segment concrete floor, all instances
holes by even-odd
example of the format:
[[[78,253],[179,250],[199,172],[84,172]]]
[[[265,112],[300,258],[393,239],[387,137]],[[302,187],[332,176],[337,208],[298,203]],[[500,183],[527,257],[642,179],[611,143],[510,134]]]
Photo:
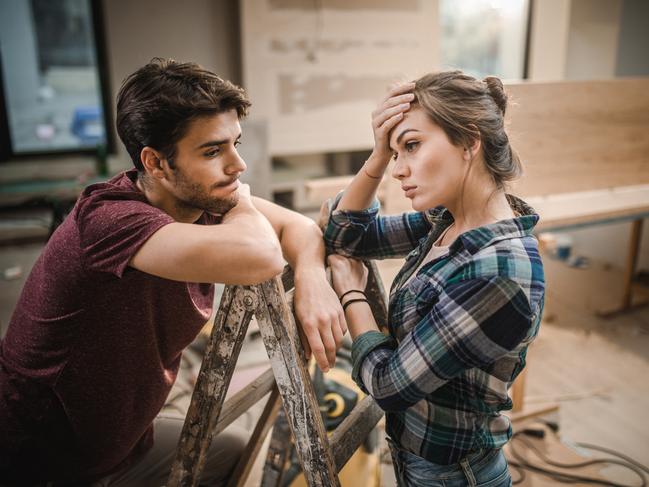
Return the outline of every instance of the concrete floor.
[[[600,262],[591,262],[589,269],[576,269],[546,256],[544,260],[548,285],[545,319],[539,337],[530,350],[526,391],[526,406],[536,406],[555,401],[560,403],[559,417],[561,438],[565,442],[588,442],[615,449],[645,464],[649,463],[649,424],[646,413],[649,409],[649,306],[611,319],[596,317],[595,310],[613,306],[621,299],[621,271]],[[0,278],[0,330],[4,332],[27,274],[41,251],[42,243],[0,247],[0,276],[8,268],[22,268],[22,274],[13,279]],[[237,371],[238,378],[233,381],[233,390],[241,387],[268,365],[261,340],[250,339],[245,345]],[[382,276],[388,284],[401,264],[397,261],[385,261],[380,264]],[[636,478],[617,468],[602,471],[609,479],[632,483]],[[394,480],[390,466],[383,467],[383,486],[394,486]],[[258,462],[247,485],[258,485],[261,467]],[[554,485],[533,476],[522,485]],[[242,420],[252,429],[255,419],[255,411]],[[257,410],[262,409],[264,401],[260,401]],[[266,454],[262,450],[259,461]],[[188,401],[188,394],[182,401]]]

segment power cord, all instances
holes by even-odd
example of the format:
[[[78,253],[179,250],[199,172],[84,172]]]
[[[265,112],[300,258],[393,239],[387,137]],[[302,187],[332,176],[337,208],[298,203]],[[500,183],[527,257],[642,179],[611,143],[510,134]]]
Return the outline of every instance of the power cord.
[[[602,485],[614,487],[646,487],[648,482],[645,473],[649,474],[649,468],[633,459],[612,449],[586,443],[574,443],[578,447],[602,452],[619,458],[603,458],[568,464],[555,461],[549,458],[525,437],[544,438],[546,433],[544,428],[528,427],[513,434],[509,450],[513,459],[508,462],[518,477],[511,480],[514,485],[523,482],[526,476],[526,471],[534,472],[548,477],[558,482],[565,483],[575,483],[580,482],[595,485]],[[637,486],[632,486],[592,477],[558,471],[530,462],[522,456],[515,446],[517,442],[522,443],[541,460],[544,464],[565,469],[575,469],[593,465],[619,465],[635,473],[642,483]],[[557,423],[549,421],[541,421],[556,434],[559,428]]]

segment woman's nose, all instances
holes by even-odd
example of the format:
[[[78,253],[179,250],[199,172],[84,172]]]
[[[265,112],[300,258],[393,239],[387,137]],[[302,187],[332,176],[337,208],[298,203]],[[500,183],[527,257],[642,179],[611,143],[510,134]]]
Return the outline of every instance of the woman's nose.
[[[396,179],[401,179],[405,177],[409,174],[409,170],[406,164],[400,161],[400,157],[397,157],[392,170],[392,177]]]

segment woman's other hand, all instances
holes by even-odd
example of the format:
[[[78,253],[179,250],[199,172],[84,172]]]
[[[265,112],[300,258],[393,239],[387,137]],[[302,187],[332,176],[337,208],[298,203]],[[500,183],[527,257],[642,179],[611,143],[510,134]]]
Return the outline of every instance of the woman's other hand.
[[[391,131],[403,118],[404,113],[410,108],[410,104],[414,99],[413,91],[415,84],[411,82],[397,85],[390,89],[387,95],[379,104],[377,108],[372,114],[372,125],[374,136],[375,144],[373,152],[373,159],[377,162],[384,164],[383,171],[385,169],[392,155],[392,151],[389,146],[389,135]]]
[[[333,287],[339,297],[346,292],[352,290],[364,290],[367,284],[368,278],[368,271],[365,265],[359,260],[349,258],[339,255],[332,254],[328,256],[327,260],[332,272],[332,281]]]

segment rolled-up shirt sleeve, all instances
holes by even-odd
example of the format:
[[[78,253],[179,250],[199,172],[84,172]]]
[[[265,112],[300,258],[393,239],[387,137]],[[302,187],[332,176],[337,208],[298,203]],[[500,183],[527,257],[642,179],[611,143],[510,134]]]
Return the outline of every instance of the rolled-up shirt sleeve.
[[[419,240],[427,235],[431,228],[431,224],[425,212],[412,212],[399,215],[383,216],[379,215],[380,206],[378,200],[374,200],[373,204],[368,208],[358,211],[338,210],[337,207],[343,193],[339,193],[330,212],[328,223],[324,232],[325,245],[330,252],[352,257],[367,259],[379,259],[404,257],[419,244]]]
[[[418,323],[399,343],[377,332],[367,332],[356,338],[352,347],[353,369],[353,379],[366,392],[374,397],[380,407],[387,411],[403,410],[413,405],[467,369],[486,366],[514,350],[532,330],[532,314],[528,299],[519,284],[510,279],[497,276],[490,278],[478,278],[455,283],[440,294],[439,299]]]

